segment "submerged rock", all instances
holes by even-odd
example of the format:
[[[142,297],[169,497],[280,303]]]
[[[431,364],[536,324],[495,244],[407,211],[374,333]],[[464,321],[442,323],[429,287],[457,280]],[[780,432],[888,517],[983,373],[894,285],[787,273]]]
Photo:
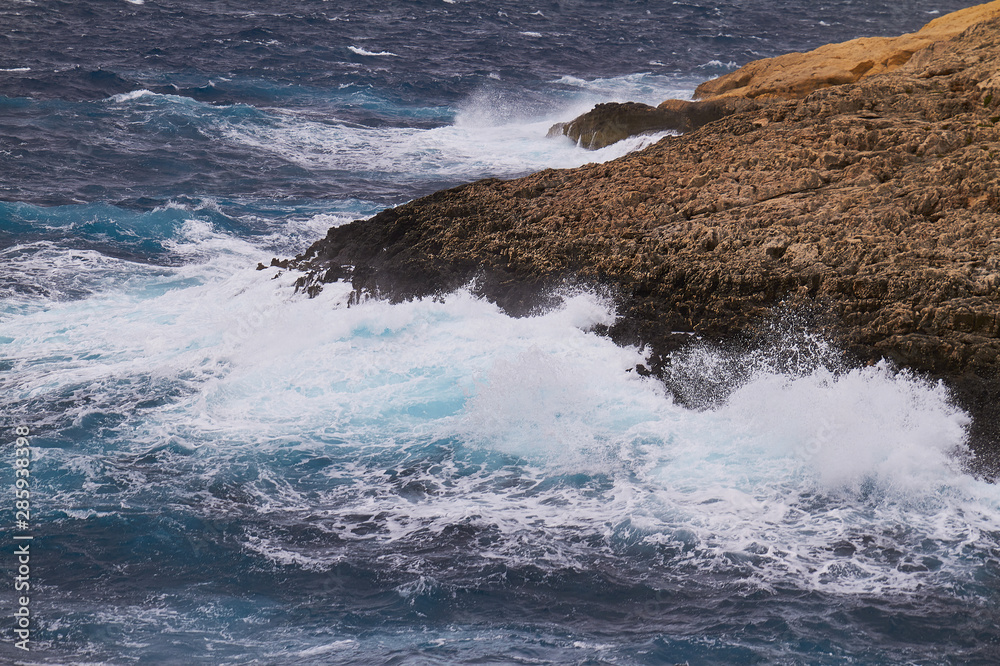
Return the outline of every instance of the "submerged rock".
[[[612,162],[565,170],[548,170],[512,181],[486,180],[432,195],[362,221],[335,228],[288,265],[304,272],[298,286],[313,293],[326,281],[348,277],[357,289],[399,299],[450,291],[477,277],[477,291],[520,314],[537,305],[543,288],[568,280],[603,286],[618,294],[620,318],[607,332],[618,342],[650,345],[650,371],[661,376],[668,370],[671,352],[690,342],[692,331],[706,340],[760,339],[777,312],[791,308],[812,314],[811,322],[857,361],[888,360],[946,380],[977,418],[972,440],[982,457],[1000,459],[1000,144],[1000,19],[992,19],[918,54],[893,72],[813,92],[804,99],[759,101],[708,124]]]

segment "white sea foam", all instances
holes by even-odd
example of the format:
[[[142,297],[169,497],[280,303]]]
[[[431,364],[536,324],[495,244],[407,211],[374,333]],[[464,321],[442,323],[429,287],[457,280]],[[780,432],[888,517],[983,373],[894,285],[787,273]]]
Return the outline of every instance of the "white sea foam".
[[[42,242],[6,248],[0,252],[4,267],[0,274],[0,312],[6,312],[45,309],[52,302],[76,299],[84,295],[102,291],[140,276],[146,277],[164,272],[158,267],[130,263],[90,250],[68,250],[49,242]]]
[[[619,102],[632,101],[655,105],[669,98],[690,99],[700,80],[693,78],[674,77],[648,73],[638,73],[623,76],[592,79],[586,79],[565,75],[554,81],[556,85],[576,90],[579,96],[578,100],[580,104],[592,105],[599,102]]]
[[[305,649],[295,653],[296,656],[303,657],[313,657],[334,652],[339,652],[351,648],[357,648],[358,642],[352,639],[346,639],[340,640],[327,644]]]
[[[489,176],[509,177],[545,168],[570,168],[590,162],[604,162],[646,146],[671,133],[634,137],[597,151],[586,151],[564,138],[545,138],[553,123],[569,120],[589,110],[597,102],[631,100],[656,104],[669,97],[689,97],[694,86],[690,82],[654,75],[641,74],[589,81],[564,76],[557,84],[570,91],[540,114],[536,104],[529,105],[515,95],[482,88],[460,104],[452,125],[430,129],[410,128],[366,128],[351,124],[331,124],[285,115],[268,123],[221,122],[219,128],[229,140],[279,155],[308,169],[358,170],[357,155],[365,155],[364,169],[409,178],[415,173],[428,178],[465,180]]]
[[[141,89],[123,93],[116,94],[109,98],[112,101],[116,103],[125,103],[149,96],[155,96],[158,94],[146,89]]]
[[[51,245],[7,250],[9,268],[55,281],[77,280],[73,299],[28,294],[9,302],[0,325],[5,360],[13,365],[4,380],[3,395],[16,403],[61,405],[55,414],[34,413],[37,424],[84,424],[91,415],[126,410],[127,435],[99,452],[49,448],[41,464],[62,466],[87,479],[80,491],[52,490],[69,516],[94,511],[91,494],[111,472],[124,490],[120,500],[139,502],[146,492],[171,493],[174,479],[150,481],[141,468],[112,464],[116,456],[196,456],[201,471],[190,474],[193,483],[232,467],[233,458],[250,455],[266,468],[245,489],[260,514],[315,521],[344,541],[409,542],[435,538],[460,523],[503,535],[479,556],[542,567],[585,567],[597,552],[620,558],[618,542],[635,540],[657,549],[689,548],[684,565],[715,573],[730,570],[733,556],[753,561],[750,588],[767,589],[784,581],[843,592],[907,591],[936,580],[969,585],[1000,530],[1000,493],[961,472],[966,416],[950,406],[945,389],[880,365],[845,372],[814,362],[788,367],[747,356],[746,371],[722,404],[698,412],[675,405],[659,384],[630,371],[643,357],[639,350],[618,347],[588,330],[613,321],[612,305],[590,292],[567,294],[561,306],[545,314],[516,320],[462,291],[442,299],[392,305],[374,300],[348,307],[351,287],[331,284],[314,300],[292,294],[293,273],[251,269],[270,254],[192,217],[168,245],[192,263],[178,267],[146,266]],[[281,565],[325,571],[344,554],[300,545],[265,529],[244,534],[245,548]],[[343,459],[320,473],[331,485],[309,493],[292,488],[267,461],[286,453]],[[382,455],[412,466],[413,495],[399,492],[385,477],[385,465],[364,462]],[[715,383],[727,362],[706,350],[677,363]],[[357,535],[343,515],[381,515],[371,530]],[[305,235],[346,218],[317,216],[300,221]],[[163,393],[176,396],[161,406],[132,414],[131,406]],[[420,465],[428,447],[444,447],[435,465]],[[906,568],[879,558],[881,552],[901,552]],[[211,498],[204,511],[230,511],[225,499]],[[592,479],[578,486],[553,480],[580,474]],[[422,576],[419,562],[400,555],[400,564]],[[478,454],[495,462],[470,463]]]
[[[386,51],[376,52],[369,51],[361,47],[349,46],[348,49],[352,52],[358,55],[364,56],[381,57],[385,57],[389,56],[394,57],[399,57],[398,54]]]
[[[183,108],[192,109],[218,110],[229,108],[225,105],[212,105],[198,101],[186,96],[153,92],[147,89],[140,89],[128,92],[116,94],[104,100],[118,104],[125,104],[140,101],[146,105],[167,104],[172,106],[174,110]]]
[[[429,576],[419,576],[418,578],[408,583],[401,585],[396,588],[396,592],[402,597],[409,600],[412,604],[416,597],[432,594],[441,588],[441,583],[434,578]]]
[[[484,93],[473,98],[459,110],[454,124],[430,129],[408,128],[365,128],[354,125],[325,123],[299,118],[281,117],[270,123],[221,123],[220,130],[228,141],[278,155],[309,170],[359,170],[357,155],[365,155],[363,169],[409,180],[417,173],[421,179],[467,180],[489,176],[510,177],[546,168],[570,168],[593,162],[604,162],[649,145],[672,133],[666,132],[634,137],[596,151],[585,150],[563,137],[549,138],[545,135],[554,123],[570,119],[590,109],[591,103],[573,103],[557,114],[540,117],[527,117],[522,110]]]
[[[59,504],[72,513],[93,509],[92,491],[113,476],[125,503],[178,493],[175,477],[148,477],[143,467],[112,464],[120,456],[166,455],[191,467],[184,475],[196,489],[248,457],[260,471],[244,483],[241,511],[311,524],[345,542],[382,542],[397,569],[428,576],[419,557],[392,550],[394,544],[433,542],[458,524],[498,534],[476,557],[544,568],[586,567],[598,556],[629,565],[623,543],[652,548],[657,568],[726,573],[736,559],[754,573],[741,579],[750,591],[791,584],[846,593],[907,592],[928,584],[971,586],[1000,529],[1000,492],[961,472],[965,416],[950,406],[944,389],[880,365],[846,372],[819,366],[785,372],[760,366],[717,408],[699,411],[679,407],[658,383],[630,371],[643,357],[638,349],[618,347],[588,330],[613,318],[610,304],[590,293],[571,294],[552,312],[516,320],[462,291],[442,299],[396,304],[370,300],[347,308],[351,287],[331,284],[316,300],[292,294],[293,274],[250,268],[263,252],[192,222],[177,243],[190,245],[193,264],[147,270],[98,284],[87,298],[7,313],[0,327],[6,359],[14,365],[3,391],[9,399],[60,403],[51,423],[85,423],[90,415],[125,410],[126,429],[98,450],[49,449],[44,465],[63,466],[88,479],[80,491],[60,491]],[[348,552],[299,542],[258,526],[242,535],[246,548],[282,566],[326,571]],[[330,460],[315,475],[326,482],[303,490],[284,480],[286,456]],[[207,497],[202,508],[214,517],[232,510],[224,497]],[[163,393],[174,396],[161,405],[136,411],[130,406]],[[406,474],[406,491],[386,474],[389,467]],[[358,533],[350,515],[376,516]],[[74,394],[70,405],[56,397]]]
[[[118,104],[128,104],[140,101],[141,105],[132,105],[146,112],[155,112],[168,108],[173,112],[181,112],[203,120],[202,114],[225,113],[225,110],[230,109],[234,105],[214,104],[199,101],[187,96],[182,95],[158,93],[144,88],[124,93],[118,93],[102,101]]]
[[[490,176],[510,177],[546,168],[569,168],[613,159],[656,142],[671,132],[634,137],[597,151],[584,150],[564,137],[547,138],[551,125],[577,117],[601,101],[629,99],[657,103],[670,96],[690,96],[690,91],[673,79],[646,74],[591,81],[565,77],[558,82],[563,89],[542,112],[537,99],[529,104],[518,96],[486,88],[476,91],[457,107],[453,124],[429,129],[409,127],[366,127],[355,124],[322,121],[288,112],[277,112],[238,105],[231,107],[205,104],[183,96],[161,94],[144,89],[114,95],[106,101],[131,107],[138,119],[168,111],[190,116],[202,132],[216,140],[276,155],[309,170],[366,172],[408,180],[418,179],[461,181]]]
[[[552,83],[577,91],[580,103],[595,104],[599,102],[640,102],[654,106],[666,99],[690,99],[701,80],[691,77],[666,76],[661,74],[639,73],[605,78],[583,79],[573,76],[563,76]]]
[[[721,61],[717,60],[712,60],[698,67],[702,68],[711,67],[717,68],[722,67],[730,69],[734,69],[739,65],[734,61],[729,61],[725,63]]]
[[[9,72],[14,73],[31,71],[31,67],[16,67],[14,68],[0,68],[0,72]]]

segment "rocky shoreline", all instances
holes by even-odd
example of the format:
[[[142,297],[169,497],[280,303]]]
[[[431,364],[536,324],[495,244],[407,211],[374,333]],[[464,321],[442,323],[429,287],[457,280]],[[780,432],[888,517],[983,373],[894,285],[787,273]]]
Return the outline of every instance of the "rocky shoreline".
[[[851,83],[822,75],[811,92],[794,76],[795,90],[740,96],[738,85],[718,94],[743,100],[725,107],[728,113],[613,162],[565,170],[548,170],[512,181],[486,180],[437,193],[336,229],[293,260],[274,260],[271,265],[303,271],[298,286],[313,295],[327,282],[349,278],[358,292],[399,300],[451,291],[475,280],[475,290],[519,315],[543,304],[553,288],[570,282],[608,290],[618,300],[620,319],[605,332],[617,342],[650,346],[649,372],[669,381],[672,353],[691,344],[692,334],[719,344],[760,345],[769,335],[777,313],[793,311],[842,349],[853,364],[883,359],[946,382],[975,419],[970,438],[984,472],[993,476],[1000,467],[1000,33],[1000,1],[966,11],[960,31],[952,14],[937,20],[952,32],[925,42],[891,67],[874,64]],[[766,60],[728,75],[746,86],[767,76]],[[771,74],[788,75],[788,65],[779,63]]]

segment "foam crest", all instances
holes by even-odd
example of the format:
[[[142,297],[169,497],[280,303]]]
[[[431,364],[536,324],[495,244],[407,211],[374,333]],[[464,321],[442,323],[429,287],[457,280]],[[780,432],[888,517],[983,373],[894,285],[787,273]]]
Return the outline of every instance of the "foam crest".
[[[689,99],[702,79],[691,77],[669,76],[647,73],[637,73],[623,76],[591,79],[584,79],[572,76],[563,76],[552,83],[565,90],[573,92],[582,104],[592,105],[599,102],[623,102],[630,101],[639,102],[655,106],[667,99]]]
[[[476,393],[465,406],[465,429],[467,440],[510,454],[531,459],[541,457],[548,463],[578,471],[598,472],[606,469],[616,455],[616,447],[634,408],[625,398],[630,380],[625,374],[628,364],[586,366],[573,357],[533,348],[496,362],[478,379]],[[638,357],[627,359],[637,363]]]
[[[837,374],[822,367],[800,378],[765,373],[736,390],[719,413],[763,446],[770,446],[803,464],[808,473],[817,477],[823,489],[845,488],[857,489],[874,479],[902,492],[918,492],[953,477],[955,465],[966,452],[965,435],[969,417],[950,404],[945,387],[924,382],[906,373],[895,374],[884,364]]]
[[[750,591],[788,584],[849,593],[916,590],[931,580],[975,588],[975,569],[988,557],[1000,531],[1000,494],[961,472],[965,415],[949,405],[945,390],[889,368],[833,369],[822,363],[743,357],[754,370],[710,409],[683,409],[655,382],[631,371],[643,355],[587,331],[614,318],[613,308],[600,295],[567,293],[559,307],[532,317],[514,318],[463,290],[440,299],[393,304],[371,300],[349,306],[350,285],[330,284],[315,300],[292,294],[292,274],[239,268],[248,252],[230,250],[230,258],[187,264],[117,282],[86,298],[6,317],[0,334],[19,383],[4,388],[15,406],[53,405],[52,427],[94,433],[80,447],[48,449],[44,463],[83,480],[79,489],[51,488],[67,512],[93,509],[89,488],[115,482],[124,501],[153,506],[181,493],[205,494],[204,515],[252,514],[255,522],[242,536],[243,548],[280,566],[321,572],[375,544],[418,575],[426,575],[420,549],[472,529],[490,544],[462,557],[553,569],[590,567],[596,558],[647,571],[650,557],[670,570],[741,576]],[[359,544],[357,552],[301,542],[283,527],[290,521],[311,525],[333,541]],[[195,246],[226,241],[207,226],[191,223],[183,231]],[[801,356],[816,359],[827,353],[802,350]],[[112,412],[119,415],[111,426],[100,425]]]
[[[109,98],[112,101],[120,104],[129,102],[149,96],[155,96],[158,94],[146,89],[140,89],[128,92],[116,94]]]
[[[513,176],[546,168],[570,168],[593,162],[606,162],[648,145],[672,133],[665,133],[631,138],[594,152],[583,149],[564,138],[545,138],[553,123],[569,120],[591,109],[595,103],[612,100],[647,100],[654,105],[670,96],[689,96],[690,89],[670,78],[639,75],[590,82],[565,78],[559,82],[562,92],[553,92],[542,100],[536,95],[519,95],[499,89],[479,89],[458,107],[453,124],[432,128],[367,127],[348,123],[327,123],[287,115],[264,122],[228,122],[219,126],[228,140],[279,156],[312,171],[357,171],[357,155],[365,154],[364,169],[375,174],[394,175],[411,181],[417,173],[424,179],[466,179],[490,176]]]
[[[565,324],[566,318],[588,324],[607,316],[596,303],[581,303],[582,296],[571,301],[572,314],[561,308],[549,315],[521,320],[507,318],[494,306],[459,292],[441,303],[424,301],[392,305],[374,300],[351,308],[344,307],[351,290],[348,285],[330,285],[314,300],[275,301],[264,283],[223,300],[208,296],[203,309],[231,318],[215,355],[227,368],[226,377],[197,397],[205,409],[202,419],[188,422],[187,430],[196,432],[199,423],[210,433],[222,428],[247,433],[285,427],[288,423],[322,424],[332,408],[354,435],[373,442],[387,432],[407,433],[409,428],[434,428],[439,419],[455,416],[473,385],[474,376],[508,354],[516,355],[529,346],[546,344],[557,349],[570,338],[590,335]],[[608,351],[620,356],[620,373],[639,357],[609,345]],[[198,312],[200,306],[189,302],[189,311]]]
[[[145,89],[139,89],[128,92],[116,94],[103,101],[121,105],[133,113],[165,111],[196,117],[209,116],[220,111],[224,113],[233,107],[227,106],[213,106],[184,95],[160,93]]]
[[[394,57],[400,57],[396,54],[388,51],[372,52],[361,47],[349,46],[348,49],[357,55],[373,57],[385,57],[389,56]]]
[[[553,123],[567,118],[560,117],[496,124],[480,115],[470,119],[459,117],[455,124],[431,129],[407,128],[374,128],[283,119],[272,125],[233,124],[224,128],[227,139],[258,150],[275,154],[310,171],[318,172],[357,171],[357,154],[365,154],[364,170],[379,178],[391,176],[405,181],[445,179],[452,181],[492,176],[511,177],[546,168],[570,168],[593,162],[602,162],[617,158],[661,138],[667,134],[633,138],[596,151],[583,150],[565,138],[546,138],[547,131]]]

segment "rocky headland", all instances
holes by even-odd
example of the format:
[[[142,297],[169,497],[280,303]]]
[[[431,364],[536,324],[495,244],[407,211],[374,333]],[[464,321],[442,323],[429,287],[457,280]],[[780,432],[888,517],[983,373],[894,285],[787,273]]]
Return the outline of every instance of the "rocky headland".
[[[542,304],[551,287],[569,282],[607,288],[618,300],[620,319],[605,332],[618,342],[650,346],[649,371],[669,381],[672,354],[697,338],[722,345],[754,346],[769,336],[778,312],[797,312],[800,321],[835,342],[853,364],[883,359],[949,383],[961,405],[975,416],[970,439],[983,467],[995,474],[1000,460],[1000,47],[1000,1],[939,18],[917,33],[897,38],[858,40],[754,63],[698,88],[702,98],[718,101],[706,122],[690,122],[679,135],[609,163],[566,170],[548,170],[511,181],[485,180],[438,193],[335,229],[293,260],[275,260],[272,265],[304,271],[297,285],[312,295],[332,280],[351,279],[357,291],[401,300],[449,291],[475,281],[475,289],[516,314]]]

